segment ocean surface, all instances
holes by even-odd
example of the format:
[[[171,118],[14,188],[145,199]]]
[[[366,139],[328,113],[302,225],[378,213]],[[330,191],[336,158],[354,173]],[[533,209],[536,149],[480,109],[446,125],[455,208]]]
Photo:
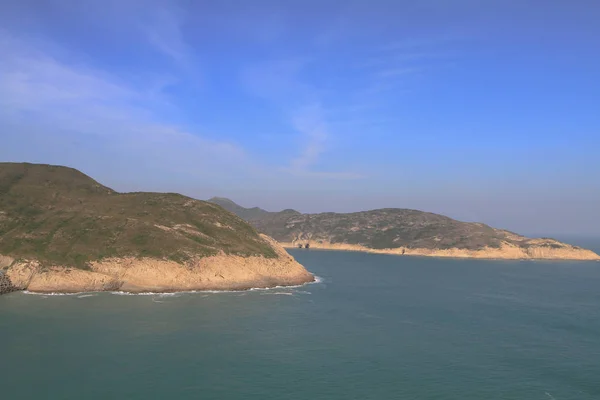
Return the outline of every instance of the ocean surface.
[[[65,296],[47,296],[16,293],[0,297],[0,399],[357,399],[600,400],[600,262],[480,261],[408,257],[313,250],[291,250],[293,255],[320,278],[321,282],[293,288],[226,293],[196,293],[165,295],[82,294]]]

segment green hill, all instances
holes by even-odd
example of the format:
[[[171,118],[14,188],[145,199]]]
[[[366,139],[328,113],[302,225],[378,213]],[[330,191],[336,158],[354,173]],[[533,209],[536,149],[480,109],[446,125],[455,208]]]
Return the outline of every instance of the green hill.
[[[264,212],[261,216],[248,220],[256,229],[287,245],[293,244],[310,243],[312,247],[347,249],[361,249],[379,251],[400,252],[404,254],[478,257],[501,258],[545,258],[600,259],[595,253],[548,238],[532,239],[501,229],[497,229],[481,223],[463,222],[442,215],[410,209],[388,208],[350,213],[335,213],[303,214],[293,210],[286,210],[279,212]],[[223,199],[219,202],[226,208],[244,218],[247,210],[230,200]]]
[[[395,209],[391,208],[351,213],[335,213],[305,214],[289,209],[278,212],[264,212],[251,219],[245,217],[250,209],[243,208],[229,199],[217,198],[219,204],[228,210],[249,221],[259,230],[282,242],[290,242],[299,240],[326,241],[330,243],[341,243],[362,245],[374,249],[401,247],[435,248],[440,249],[451,248],[478,249],[486,246],[499,247],[501,242],[509,236],[518,236],[509,232],[492,228],[484,224],[461,222],[442,215],[409,209]]]
[[[196,258],[224,253],[228,255],[278,257],[273,247],[242,219],[213,204],[170,193],[118,193],[76,170],[66,167],[20,163],[0,163],[0,254],[14,258],[36,259],[47,265],[69,266],[86,269],[89,261],[112,257],[149,257],[182,262],[192,257]]]

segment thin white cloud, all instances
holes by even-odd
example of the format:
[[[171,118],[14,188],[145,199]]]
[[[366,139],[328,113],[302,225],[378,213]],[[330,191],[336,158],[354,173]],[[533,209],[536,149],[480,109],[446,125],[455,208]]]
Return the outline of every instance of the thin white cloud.
[[[384,67],[392,62],[395,63],[402,63],[420,61],[434,58],[438,58],[444,55],[443,53],[427,52],[399,52],[391,55],[387,54],[379,54],[373,55],[356,64],[356,69],[367,69]]]
[[[396,95],[402,95],[411,91],[410,88],[416,80],[415,78],[420,78],[440,67],[440,59],[444,60],[452,56],[448,48],[453,38],[442,36],[438,37],[405,39],[373,47],[363,62],[356,65],[357,69],[361,70],[370,77],[370,81],[361,92],[365,97],[378,96],[383,93]],[[447,60],[443,62],[447,66]]]
[[[299,134],[298,141],[299,153],[288,162],[290,164],[279,169],[294,176],[315,177],[326,179],[357,179],[362,175],[345,172],[328,172],[317,169],[322,156],[328,149],[328,143],[332,133],[327,123],[327,119],[319,101],[320,95],[319,89],[302,81],[299,76],[302,71],[310,62],[308,58],[295,58],[291,59],[276,60],[247,68],[242,72],[242,80],[247,89],[254,95],[261,97],[278,106],[286,115],[290,115],[290,126]]]
[[[193,49],[187,41],[184,33],[189,15],[186,3],[180,0],[110,0],[96,1],[74,0],[58,1],[50,2],[44,7],[31,7],[30,13],[34,14],[39,13],[40,18],[48,18],[44,13],[70,16],[81,24],[89,24],[91,29],[99,29],[105,35],[107,40],[129,42],[134,41],[137,46],[149,48],[168,59],[172,60],[175,65],[189,74],[195,73],[198,65]]]
[[[192,68],[191,62],[193,57],[191,49],[184,39],[182,30],[185,19],[185,14],[182,9],[177,6],[177,2],[166,2],[160,1],[150,7],[142,5],[144,12],[138,26],[145,33],[149,41],[158,51],[171,58],[177,63],[186,68]]]
[[[62,154],[60,147],[68,143],[85,143],[94,142],[105,157],[118,157],[139,160],[167,171],[206,174],[210,170],[213,175],[218,171],[228,172],[234,170],[242,173],[251,169],[251,163],[241,148],[231,143],[206,139],[180,126],[160,120],[156,116],[168,103],[156,90],[157,85],[151,81],[146,87],[135,88],[124,84],[116,77],[96,69],[80,65],[73,65],[10,35],[0,32],[0,50],[4,62],[0,64],[0,129],[13,139],[20,138],[20,144],[29,138],[44,138],[45,148],[30,147],[26,152],[54,159],[55,154]],[[62,163],[81,161],[77,154],[67,154]],[[11,157],[5,145],[0,153],[5,158]],[[148,92],[154,92],[154,96],[148,96]]]
[[[406,52],[407,51],[413,51],[416,49],[435,47],[455,40],[458,38],[446,35],[417,38],[407,38],[384,44],[377,47],[376,50],[382,52],[397,52],[398,50]]]
[[[109,79],[101,73],[81,66],[74,68],[62,63],[42,52],[30,48],[24,43],[5,34],[0,34],[0,50],[3,55],[4,62],[0,66],[0,89],[4,95],[0,99],[0,103],[5,108],[17,110],[36,110],[41,111],[49,107],[70,104],[76,106],[92,102],[98,106],[105,101],[117,101],[121,102],[133,100],[137,95],[136,91],[119,84],[116,79]]]
[[[400,67],[396,68],[389,68],[380,70],[376,72],[376,75],[381,78],[384,78],[402,76],[412,74],[420,72],[420,69],[415,67]]]
[[[316,170],[314,168],[319,161],[322,154],[326,151],[328,139],[330,138],[330,129],[327,123],[323,117],[323,110],[319,104],[315,104],[299,109],[293,119],[293,124],[296,130],[302,135],[301,140],[303,141],[301,153],[291,161],[290,167],[285,169],[293,175],[302,177],[322,179],[349,180],[365,178],[363,174],[347,172]]]
[[[366,178],[366,175],[358,173],[346,172],[339,172],[317,171],[303,170],[287,169],[283,169],[293,176],[305,178],[316,179],[346,180],[355,180],[362,179]]]
[[[328,136],[328,129],[323,119],[320,105],[316,104],[300,109],[293,118],[293,124],[295,129],[302,134],[303,149],[299,156],[291,161],[291,169],[298,171],[305,171],[316,163],[320,155],[324,152],[326,143]]]

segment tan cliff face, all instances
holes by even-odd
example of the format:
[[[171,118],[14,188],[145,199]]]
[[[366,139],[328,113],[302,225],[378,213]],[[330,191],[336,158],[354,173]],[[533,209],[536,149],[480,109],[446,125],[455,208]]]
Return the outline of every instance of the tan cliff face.
[[[298,285],[314,281],[314,276],[307,271],[298,263],[279,245],[270,238],[262,236],[277,253],[277,258],[231,256],[223,254],[191,260],[183,264],[173,261],[148,258],[110,258],[90,263],[89,270],[70,268],[60,266],[44,267],[37,261],[15,261],[5,272],[16,288],[35,292],[77,292],[98,291],[163,292],[201,290],[240,290],[258,287],[263,288],[278,286]]]
[[[600,261],[600,256],[592,251],[547,239],[530,240],[529,246],[525,248],[508,243],[504,243],[498,248],[486,248],[478,250],[471,250],[455,248],[445,249],[405,248],[381,249],[374,249],[359,245],[340,243],[330,243],[323,241],[310,241],[310,248],[333,250],[356,251],[383,254],[442,257],[455,258],[501,259],[575,260],[592,261]],[[282,243],[282,246],[289,248],[296,248],[298,243]]]

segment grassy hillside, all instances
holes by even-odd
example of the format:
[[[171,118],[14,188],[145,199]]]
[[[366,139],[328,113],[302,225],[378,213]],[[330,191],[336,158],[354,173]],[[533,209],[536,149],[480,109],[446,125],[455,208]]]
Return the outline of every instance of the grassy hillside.
[[[310,241],[323,243],[359,245],[373,249],[413,248],[442,250],[451,249],[479,250],[485,248],[499,248],[504,242],[523,248],[540,245],[539,241],[535,241],[508,231],[493,228],[484,224],[458,221],[442,215],[409,209],[388,208],[354,213],[336,213],[302,214],[293,210],[267,213],[260,218],[250,221],[254,227],[281,242]],[[546,246],[565,247],[560,242],[549,240],[541,245]],[[228,209],[241,215],[238,205],[228,200],[237,207],[229,205]],[[227,208],[227,203],[223,202]]]
[[[0,253],[15,258],[33,258],[49,265],[55,264],[85,268],[88,261],[109,257],[138,256],[161,258],[182,261],[195,257],[214,255],[220,251],[234,255],[277,257],[272,247],[261,238],[253,228],[240,218],[216,205],[177,194],[145,193],[118,193],[100,184],[77,170],[56,166],[18,163],[0,163]]]

